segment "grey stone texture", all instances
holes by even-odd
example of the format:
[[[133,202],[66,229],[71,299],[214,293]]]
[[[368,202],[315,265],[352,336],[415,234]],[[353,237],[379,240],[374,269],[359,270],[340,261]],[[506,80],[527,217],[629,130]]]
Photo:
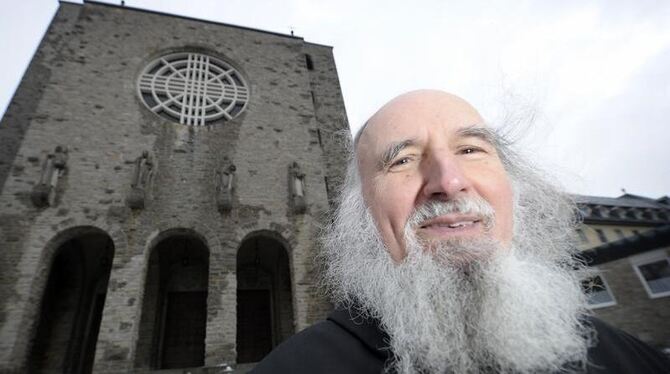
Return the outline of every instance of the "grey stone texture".
[[[104,234],[113,241],[114,254],[95,353],[94,372],[109,373],[149,370],[140,330],[144,296],[157,293],[157,280],[147,277],[153,247],[173,235],[189,235],[203,243],[208,250],[207,319],[204,365],[236,362],[236,254],[246,239],[259,235],[277,240],[287,253],[290,273],[291,308],[294,331],[299,331],[325,315],[331,307],[318,292],[312,258],[318,245],[315,237],[344,173],[345,144],[333,134],[349,130],[331,47],[307,43],[302,38],[90,2],[81,5],[62,2],[0,125],[0,327],[0,372],[25,372],[37,329],[43,295],[52,262],[62,243],[88,233]],[[216,56],[232,64],[244,75],[250,87],[250,100],[244,113],[227,123],[203,127],[190,127],[167,121],[146,109],[137,95],[136,81],[145,64],[159,56],[176,51],[194,51]],[[57,184],[55,205],[41,208],[32,205],[29,194],[40,177],[42,162],[59,145],[69,148],[67,168]],[[130,209],[126,203],[136,159],[148,150],[154,163],[143,209]],[[290,210],[288,166],[297,161],[304,176],[306,212],[297,215]],[[217,176],[232,163],[236,168],[230,212],[217,210]],[[307,68],[306,53],[313,62],[312,71]]]

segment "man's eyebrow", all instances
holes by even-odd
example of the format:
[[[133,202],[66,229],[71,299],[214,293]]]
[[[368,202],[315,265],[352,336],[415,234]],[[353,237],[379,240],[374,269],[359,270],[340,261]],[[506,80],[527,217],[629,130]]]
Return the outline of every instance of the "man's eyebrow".
[[[384,170],[398,155],[401,151],[409,146],[416,144],[415,139],[408,139],[398,142],[394,142],[389,145],[381,156],[378,166],[379,170]]]
[[[499,138],[495,131],[491,130],[490,128],[479,125],[471,125],[457,130],[457,135],[460,137],[475,137],[480,139],[488,143],[494,147],[498,149],[499,142]]]

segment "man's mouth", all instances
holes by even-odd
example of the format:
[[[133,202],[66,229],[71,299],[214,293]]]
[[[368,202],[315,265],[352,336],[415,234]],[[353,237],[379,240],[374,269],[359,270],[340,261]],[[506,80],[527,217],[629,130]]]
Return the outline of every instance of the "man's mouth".
[[[466,233],[474,230],[480,228],[481,219],[479,217],[471,216],[453,215],[449,214],[444,216],[436,217],[428,220],[421,223],[419,228],[423,231],[449,234]]]
[[[478,220],[474,220],[476,221],[460,221],[460,222],[445,224],[447,223],[438,223],[429,225],[425,225],[421,227],[423,228],[434,227],[443,227],[456,228],[470,226],[480,221]]]

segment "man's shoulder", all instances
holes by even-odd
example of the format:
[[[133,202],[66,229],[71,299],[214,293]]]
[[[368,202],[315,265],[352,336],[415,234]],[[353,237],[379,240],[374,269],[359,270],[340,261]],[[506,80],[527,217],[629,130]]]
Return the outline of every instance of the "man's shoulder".
[[[589,317],[588,321],[595,329],[595,343],[589,350],[589,373],[670,373],[670,360],[664,354],[625,332],[609,325],[596,317]]]
[[[336,320],[331,318],[319,322],[293,336],[278,346],[253,369],[251,373],[345,373],[349,372],[364,373],[379,373],[383,367],[384,360],[367,346],[363,340],[348,326],[344,327]]]

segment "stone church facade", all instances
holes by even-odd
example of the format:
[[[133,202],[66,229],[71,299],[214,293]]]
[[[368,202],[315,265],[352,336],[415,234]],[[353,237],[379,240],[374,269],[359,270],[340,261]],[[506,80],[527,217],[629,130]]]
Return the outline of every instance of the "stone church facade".
[[[349,130],[331,47],[309,43],[299,37],[91,2],[80,4],[61,3],[0,125],[0,372],[144,372],[161,369],[215,366],[256,361],[284,339],[324,316],[331,308],[317,289],[312,259],[318,245],[315,238],[343,175],[346,154],[342,139]]]

